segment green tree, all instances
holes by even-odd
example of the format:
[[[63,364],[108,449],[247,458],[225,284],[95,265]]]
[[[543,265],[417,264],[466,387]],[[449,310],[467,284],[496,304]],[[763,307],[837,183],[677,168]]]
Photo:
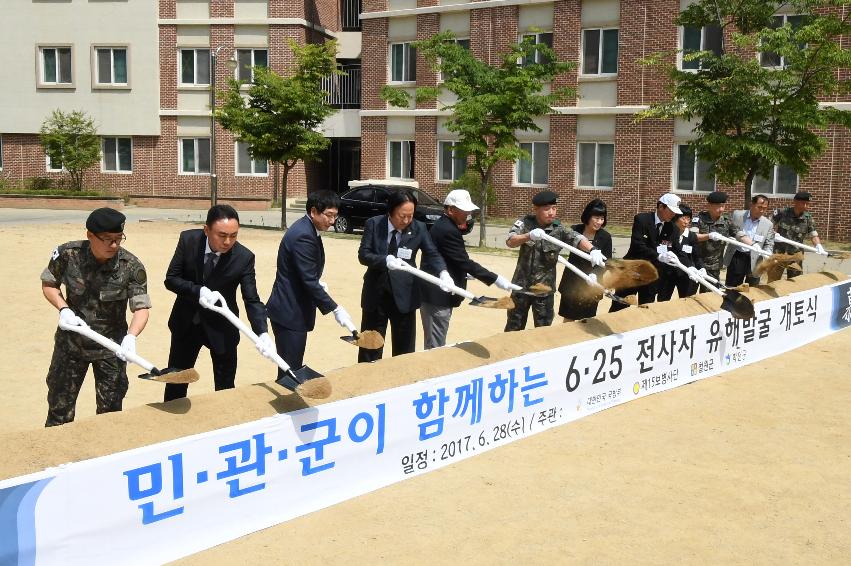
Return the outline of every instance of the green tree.
[[[774,16],[778,3],[768,0],[700,0],[679,14],[677,24],[691,28],[720,27],[732,40],[719,55],[711,51],[683,52],[683,62],[697,70],[679,70],[657,57],[647,62],[668,67],[672,78],[671,101],[654,105],[638,118],[682,118],[696,121],[696,139],[690,144],[700,159],[714,164],[714,172],[721,181],[728,183],[744,182],[746,208],[749,204],[753,180],[758,175],[768,179],[775,164],[789,167],[799,174],[806,174],[812,161],[825,150],[824,129],[832,125],[851,127],[851,113],[819,103],[851,91],[851,81],[841,78],[838,70],[851,67],[851,51],[840,43],[841,35],[851,33],[849,0],[794,0],[784,5],[793,17]]]
[[[224,102],[216,113],[217,119],[225,129],[232,131],[238,140],[247,144],[249,153],[254,159],[264,159],[281,165],[281,230],[287,229],[286,214],[287,182],[290,170],[300,161],[311,161],[331,143],[320,130],[323,120],[336,111],[325,102],[326,93],[321,87],[322,77],[338,73],[335,65],[336,41],[300,46],[290,40],[296,63],[291,76],[283,77],[265,67],[254,67],[254,81],[245,94],[240,88],[242,83],[231,79],[229,91],[219,93]]]
[[[478,59],[467,49],[455,42],[452,32],[442,32],[427,40],[415,42],[414,47],[422,54],[433,69],[439,72],[443,82],[439,87],[417,87],[415,98],[418,103],[436,99],[445,91],[454,94],[452,102],[439,101],[442,108],[453,112],[446,122],[446,128],[459,136],[454,150],[457,155],[469,159],[469,168],[479,175],[478,204],[480,208],[480,247],[486,244],[487,191],[481,187],[491,188],[493,169],[498,162],[532,158],[528,153],[520,148],[515,134],[519,131],[542,131],[535,123],[535,118],[549,114],[554,103],[561,98],[574,96],[574,91],[567,88],[554,88],[547,94],[544,87],[557,75],[574,67],[571,63],[558,62],[553,50],[545,44],[535,44],[531,37],[510,46],[507,52],[501,55],[499,64],[491,65]],[[382,97],[396,107],[408,107],[410,95],[402,89],[385,86],[382,91]]]
[[[94,165],[99,162],[101,155],[101,144],[94,121],[82,111],[73,111],[65,113],[58,109],[53,111],[50,117],[42,124],[40,132],[40,143],[54,165],[60,164],[70,177],[71,188],[78,191],[82,189],[85,169]]]

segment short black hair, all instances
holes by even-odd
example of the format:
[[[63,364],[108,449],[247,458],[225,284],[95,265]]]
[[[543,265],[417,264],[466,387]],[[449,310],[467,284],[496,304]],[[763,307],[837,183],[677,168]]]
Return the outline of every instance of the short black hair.
[[[390,192],[387,199],[387,207],[388,215],[392,215],[395,210],[400,206],[408,202],[412,202],[416,209],[417,203],[417,199],[414,193],[409,189],[401,189],[399,190]]]
[[[334,208],[339,209],[340,203],[340,199],[338,195],[332,191],[328,190],[319,190],[308,194],[306,205],[306,212],[310,214],[311,209],[315,208],[318,214],[329,208]]]
[[[607,220],[607,208],[605,202],[598,198],[589,202],[584,209],[581,215],[580,219],[583,225],[587,225],[592,216],[602,216],[604,219],[603,227],[605,227]]]
[[[767,196],[761,194],[757,194],[752,197],[751,202],[753,204],[757,204],[760,199],[763,199],[767,201],[769,200]]]
[[[232,206],[225,204],[218,204],[211,207],[208,211],[206,222],[206,226],[211,227],[217,221],[221,220],[234,219],[239,223],[239,217],[237,211]]]
[[[687,216],[685,217],[693,218],[693,211],[690,206],[681,203],[679,207],[682,213],[682,214],[678,215],[678,217]]]

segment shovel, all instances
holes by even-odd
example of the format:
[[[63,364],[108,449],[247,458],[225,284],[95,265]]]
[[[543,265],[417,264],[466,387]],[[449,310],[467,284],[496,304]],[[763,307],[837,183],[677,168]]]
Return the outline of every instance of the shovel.
[[[488,308],[504,309],[508,310],[514,308],[514,303],[511,297],[494,298],[485,296],[477,297],[472,293],[466,290],[453,285],[448,285],[439,278],[414,267],[410,265],[402,260],[398,260],[390,269],[405,271],[423,280],[439,287],[448,287],[450,293],[458,295],[470,300],[470,305]]]
[[[351,335],[341,336],[340,339],[346,342],[361,348],[372,350],[383,348],[385,342],[383,336],[378,332],[374,330],[367,330],[359,332],[353,324],[347,324],[346,327],[351,333]]]
[[[746,244],[735,239],[718,234],[718,238],[745,251],[749,251],[754,252],[766,259],[757,265],[755,272],[756,275],[767,273],[776,268],[780,268],[782,274],[782,268],[788,266],[796,269],[800,269],[800,265],[794,263],[802,260],[802,255],[777,254],[773,254],[756,246]],[[786,239],[778,240],[778,235],[775,235],[775,241],[783,241]],[[692,228],[693,233],[696,230]],[[769,276],[769,282],[772,277]]]
[[[305,365],[300,368],[294,370],[275,352],[271,359],[283,372],[284,376],[276,380],[278,384],[299,394],[304,397],[319,399],[327,398],[331,393],[331,386],[329,381],[321,374]],[[224,298],[218,293],[214,303],[201,298],[199,302],[203,307],[218,313],[223,316],[240,331],[244,334],[256,345],[259,341],[259,337],[228,308]]]
[[[734,318],[747,320],[754,318],[755,314],[754,306],[750,299],[744,296],[741,292],[731,289],[722,290],[712,284],[706,279],[699,275],[695,276],[682,264],[676,256],[673,256],[673,263],[669,264],[679,269],[685,273],[691,278],[694,276],[700,284],[704,285],[709,290],[723,297],[721,308],[731,313]]]
[[[748,292],[750,290],[750,286],[746,283],[743,284],[737,287],[728,287],[720,282],[720,280],[713,277],[707,274],[704,278],[711,283],[715,284],[717,286],[722,290],[727,291],[738,291],[744,293]]]
[[[630,306],[636,306],[640,308],[647,308],[647,305],[637,305],[637,298],[633,295],[625,298],[617,295],[612,292],[586,274],[579,268],[571,263],[564,257],[558,255],[558,262],[564,265],[574,273],[585,281],[588,285],[601,291],[603,295],[615,302]]]
[[[778,242],[794,246],[800,249],[812,252],[821,255],[816,248],[784,237],[775,233],[775,241]],[[850,253],[841,251],[827,251],[827,257],[837,258],[843,260],[848,258]]]
[[[88,338],[116,354],[121,352],[127,360],[145,369],[148,373],[142,374],[137,377],[145,380],[176,384],[188,384],[198,381],[199,375],[194,368],[182,370],[171,368],[160,370],[151,363],[135,353],[124,351],[121,346],[86,326],[67,325],[60,322],[59,326],[62,330],[74,332]]]

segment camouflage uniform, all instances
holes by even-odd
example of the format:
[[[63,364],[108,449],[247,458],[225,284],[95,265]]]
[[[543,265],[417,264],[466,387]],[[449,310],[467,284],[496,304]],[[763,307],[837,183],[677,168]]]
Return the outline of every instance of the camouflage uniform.
[[[542,240],[536,242],[530,241],[520,246],[517,264],[511,283],[526,288],[537,283],[545,284],[552,289],[556,288],[556,275],[557,258],[562,248],[552,243]],[[532,307],[534,326],[547,326],[552,323],[554,316],[554,297],[552,293],[544,297],[536,297],[515,292],[511,295],[516,307],[507,312],[506,332],[525,329],[529,308]],[[528,233],[535,228],[543,228],[547,234],[576,247],[584,237],[570,228],[562,225],[556,220],[550,226],[544,227],[538,224],[535,215],[528,215],[516,221],[509,232],[509,237]]]
[[[818,235],[812,215],[807,211],[803,212],[801,216],[796,216],[792,207],[775,210],[772,219],[776,227],[776,233],[786,238],[803,244],[806,237],[813,237]],[[777,242],[774,247],[774,253],[796,254],[801,250],[793,245]],[[787,278],[791,279],[803,273],[801,271],[787,266]],[[777,279],[782,278],[782,270],[777,275]]]
[[[699,234],[707,234],[711,232],[716,232],[726,237],[735,238],[737,230],[733,224],[731,218],[726,214],[722,214],[718,219],[713,221],[708,211],[703,211],[693,218],[693,225],[699,227]],[[726,242],[708,240],[699,244],[699,254],[702,259],[704,267],[709,275],[720,280],[720,273]],[[700,293],[707,292],[707,288],[701,286]]]
[[[65,298],[69,307],[95,331],[119,344],[127,333],[126,309],[129,303],[130,311],[151,307],[146,285],[147,278],[144,265],[132,254],[120,247],[115,257],[100,265],[92,254],[89,241],[75,241],[61,245],[53,251],[50,262],[41,275],[42,283],[59,288],[63,283],[66,289]],[[126,363],[119,360],[114,354],[84,336],[57,328],[54,339],[54,350],[47,378],[49,408],[45,426],[60,425],[74,420],[76,400],[89,365],[93,366],[96,393],[97,413],[120,411],[128,386]]]

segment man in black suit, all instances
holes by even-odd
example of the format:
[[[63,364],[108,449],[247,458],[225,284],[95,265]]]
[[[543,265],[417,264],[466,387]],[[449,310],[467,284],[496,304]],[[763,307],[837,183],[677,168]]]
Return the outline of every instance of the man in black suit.
[[[267,306],[267,311],[272,324],[278,354],[294,369],[302,367],[308,332],[314,329],[317,307],[323,315],[333,312],[338,323],[350,331],[357,330],[348,313],[331,298],[327,291],[327,286],[320,279],[324,270],[325,258],[324,248],[320,234],[334,225],[339,207],[339,197],[331,191],[316,191],[308,196],[306,208],[307,214],[292,225],[283,237],[278,252],[276,277]],[[279,370],[278,380],[286,380],[284,372]]]
[[[468,221],[468,215],[480,209],[472,201],[468,191],[458,188],[449,193],[444,202],[444,215],[431,227],[430,236],[445,262],[449,273],[457,287],[466,289],[468,274],[488,285],[496,284],[498,288],[508,291],[523,289],[518,285],[514,285],[507,279],[488,270],[470,258],[466,250],[462,234],[469,233],[472,221]],[[429,349],[445,345],[450,320],[453,308],[458,306],[464,301],[462,297],[444,292],[432,285],[423,285],[422,290],[422,302],[420,311],[424,335],[424,348]]]
[[[425,224],[412,218],[418,201],[410,190],[402,189],[389,195],[387,202],[389,213],[367,219],[358,253],[360,264],[367,266],[361,298],[362,312],[361,330],[376,330],[384,337],[389,322],[392,327],[392,356],[414,352],[416,335],[416,311],[420,306],[420,288],[413,275],[404,271],[387,269],[389,265],[402,261],[416,268],[416,253],[422,249],[424,267],[440,274],[440,279],[450,286],[454,283],[446,268],[446,264],[430,238]],[[384,349],[368,350],[361,348],[358,355],[358,362],[376,361],[382,357]]]
[[[682,214],[672,220],[680,232],[677,256],[682,264],[689,269],[689,274],[676,267],[665,265],[663,269],[657,297],[658,301],[669,301],[672,297],[675,288],[680,299],[694,295],[698,288],[697,276],[708,276],[698,249],[697,233],[690,231],[693,218],[693,210],[685,204],[679,204]]]
[[[657,202],[656,211],[635,214],[632,230],[630,245],[624,259],[641,259],[650,261],[655,265],[661,277],[663,273],[662,266],[673,264],[679,250],[679,229],[671,222],[673,217],[683,213],[679,207],[680,197],[672,193],[668,193],[661,196]],[[657,294],[661,283],[658,281],[626,291],[626,294],[638,294],[638,304],[644,304],[656,301]],[[613,302],[609,312],[619,311],[628,306],[617,302]]]
[[[237,213],[230,205],[216,205],[209,209],[204,228],[188,230],[181,233],[177,247],[166,274],[165,287],[177,295],[168,323],[172,334],[168,367],[187,369],[193,367],[202,346],[209,348],[213,366],[215,390],[234,388],[237,363],[237,345],[239,341],[239,330],[218,313],[202,307],[198,302],[202,298],[214,303],[219,292],[232,312],[239,314],[236,298],[236,287],[240,286],[249,321],[254,332],[260,336],[259,352],[268,357],[274,352],[274,345],[267,331],[266,310],[257,293],[255,277],[255,255],[237,241],[239,218]],[[164,397],[165,401],[186,397],[188,388],[187,384],[166,384]]]

